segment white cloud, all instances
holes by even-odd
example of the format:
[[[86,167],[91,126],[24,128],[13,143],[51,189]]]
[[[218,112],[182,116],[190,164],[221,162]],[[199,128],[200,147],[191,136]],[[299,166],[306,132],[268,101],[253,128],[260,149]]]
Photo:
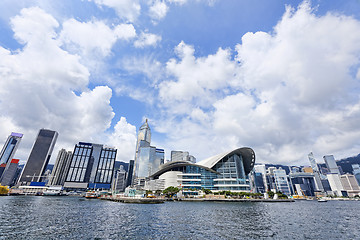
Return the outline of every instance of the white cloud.
[[[90,74],[87,68],[81,64],[79,56],[70,54],[61,48],[54,29],[59,26],[58,22],[50,15],[39,8],[30,8],[21,10],[21,14],[11,19],[11,25],[14,31],[14,36],[23,43],[24,47],[13,52],[0,47],[0,118],[3,123],[0,129],[0,133],[6,136],[12,131],[24,133],[24,137],[16,157],[20,157],[22,161],[26,160],[39,128],[46,128],[58,131],[59,135],[57,146],[53,154],[53,160],[59,148],[65,147],[71,150],[77,141],[104,142],[107,138],[105,131],[109,128],[114,115],[110,102],[112,91],[108,86],[97,86],[92,89],[88,89],[89,78]]]
[[[127,40],[135,37],[136,33],[135,29],[132,24],[121,24],[112,29],[106,25],[103,21],[80,22],[74,19],[69,19],[63,23],[63,28],[61,32],[60,39],[67,47],[69,49],[78,52],[75,50],[80,49],[81,54],[87,57],[92,55],[99,56],[106,56],[110,54],[112,46],[118,39]]]
[[[109,143],[116,147],[118,149],[117,154],[117,160],[122,161],[128,162],[130,160],[134,158],[136,143],[137,136],[136,133],[136,127],[128,123],[127,124],[126,118],[122,117],[121,118],[117,123],[114,128],[114,132],[113,133],[110,137]]]
[[[169,133],[169,137],[165,139],[166,145],[191,151],[199,160],[230,148],[249,146],[255,150],[258,162],[289,163],[308,163],[307,154],[311,151],[318,155],[333,154],[338,158],[359,154],[360,127],[357,123],[360,116],[360,101],[357,91],[359,84],[358,79],[351,74],[353,67],[359,66],[360,43],[360,22],[353,18],[335,13],[329,13],[323,16],[316,16],[308,2],[304,2],[296,10],[288,7],[282,18],[271,33],[260,32],[244,34],[242,42],[236,46],[236,58],[232,59],[230,50],[219,49],[216,54],[202,57],[194,57],[194,48],[182,42],[176,47],[175,51],[180,60],[172,59],[167,62],[166,70],[170,78],[160,83],[159,94],[163,113],[157,118],[156,130]]]
[[[114,8],[116,12],[119,17],[126,20],[130,22],[135,22],[140,14],[141,9],[141,5],[139,4],[139,0],[94,0],[94,2],[100,6],[106,6],[112,8]]]
[[[194,48],[182,42],[174,49],[180,60],[170,59],[167,63],[166,69],[169,75],[175,77],[175,80],[162,82],[159,86],[159,95],[162,102],[168,106],[176,106],[176,111],[179,113],[183,113],[192,109],[187,107],[189,103],[202,107],[210,107],[214,101],[224,94],[224,90],[229,86],[233,84],[236,78],[235,71],[236,67],[236,63],[231,60],[231,54],[230,50],[219,49],[216,54],[198,58],[194,58]]]
[[[143,48],[147,46],[155,46],[161,41],[162,37],[155,34],[142,32],[139,37],[134,43],[134,46],[138,48]]]
[[[159,20],[163,19],[166,15],[169,9],[169,8],[164,1],[158,0],[153,0],[148,3],[150,3],[149,12],[150,17],[155,21],[154,23]]]
[[[181,5],[185,4],[186,3],[190,2],[192,1],[184,0],[166,0],[170,3]],[[209,6],[213,6],[216,2],[218,0],[196,0],[196,2],[204,2],[208,4]]]

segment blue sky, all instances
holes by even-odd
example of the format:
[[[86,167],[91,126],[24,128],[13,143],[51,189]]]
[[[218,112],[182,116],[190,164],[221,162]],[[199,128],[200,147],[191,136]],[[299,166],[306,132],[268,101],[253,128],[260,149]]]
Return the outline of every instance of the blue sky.
[[[72,149],[75,143],[82,141],[101,143],[119,148],[118,160],[127,161],[134,157],[136,132],[144,120],[148,117],[152,133],[152,145],[165,149],[168,158],[172,149],[188,151],[200,160],[236,147],[249,146],[255,150],[258,162],[293,164],[308,164],[307,155],[311,150],[320,163],[323,155],[332,154],[338,159],[359,153],[360,128],[358,124],[360,113],[359,84],[360,76],[360,1],[316,1],[160,0],[16,1],[4,0],[0,4],[0,136],[3,142],[12,131],[25,133],[16,157],[25,162],[40,127],[59,131],[59,138],[52,162],[60,148]]]

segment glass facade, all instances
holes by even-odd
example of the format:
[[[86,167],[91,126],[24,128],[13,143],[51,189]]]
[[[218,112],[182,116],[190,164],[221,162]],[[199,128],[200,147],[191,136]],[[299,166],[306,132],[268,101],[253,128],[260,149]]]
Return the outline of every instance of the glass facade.
[[[200,167],[192,165],[190,165],[185,167],[185,173],[187,173],[190,175],[183,175],[182,177],[183,187],[188,187],[186,186],[190,184],[189,188],[194,188],[199,189],[203,188],[213,190],[218,190],[214,186],[214,179],[216,179],[219,175],[215,173]],[[199,185],[200,186],[193,187],[190,185]]]
[[[0,164],[4,163],[6,164],[9,160],[10,156],[11,156],[16,145],[18,141],[17,139],[13,138],[11,138],[7,143],[6,147],[5,145],[4,148],[5,146],[4,152],[1,157],[0,160]]]
[[[97,169],[97,171],[95,179],[95,183],[106,183],[110,184],[112,180],[113,174],[114,165],[116,157],[117,150],[113,149],[103,148],[101,151],[100,157]]]
[[[65,182],[91,183],[100,184],[110,185],[112,181],[113,177],[115,160],[116,158],[117,150],[113,148],[104,148],[103,145],[88,143],[83,143],[81,142],[75,146],[73,156],[71,162],[69,171]]]
[[[20,142],[23,135],[24,134],[16,133],[11,133],[11,134],[7,139],[0,153],[0,165],[2,164],[6,164],[10,163]],[[1,178],[1,173],[0,176]]]
[[[73,182],[88,182],[89,180],[91,167],[93,167],[88,164],[92,162],[90,160],[92,155],[93,146],[85,144],[79,144],[75,146],[73,157],[70,166],[69,172],[67,176],[66,181]]]
[[[47,165],[49,161],[58,136],[58,133],[55,131],[45,129],[41,129],[39,132],[30,154],[21,176],[19,182],[25,184],[35,181],[39,182],[42,181],[43,175],[45,171]]]
[[[217,190],[246,191],[250,191],[250,187],[248,178],[245,174],[242,156],[237,154],[233,154],[225,157],[216,163],[216,164],[212,169],[221,174],[215,181],[215,187],[217,187]]]

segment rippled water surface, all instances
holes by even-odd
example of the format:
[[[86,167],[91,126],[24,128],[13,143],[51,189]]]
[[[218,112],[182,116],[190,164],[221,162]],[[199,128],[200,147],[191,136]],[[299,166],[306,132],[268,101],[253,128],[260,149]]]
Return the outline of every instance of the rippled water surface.
[[[360,239],[360,201],[329,201],[321,204],[315,201],[300,201],[292,203],[217,203],[185,202],[167,202],[163,204],[146,205],[138,204],[127,204],[115,202],[96,200],[87,200],[82,198],[72,197],[9,196],[2,196],[0,200],[0,239],[265,239],[269,238],[276,239]]]

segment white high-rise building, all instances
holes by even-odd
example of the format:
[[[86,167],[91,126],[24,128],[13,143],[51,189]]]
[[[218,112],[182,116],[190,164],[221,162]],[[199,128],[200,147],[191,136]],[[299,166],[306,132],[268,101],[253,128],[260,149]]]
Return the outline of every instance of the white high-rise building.
[[[341,182],[340,177],[340,175],[336,173],[328,173],[327,176],[331,190],[332,190],[332,192],[338,196],[343,196],[343,193],[344,189]]]
[[[66,151],[65,149],[61,149],[59,152],[52,171],[48,184],[49,185],[64,185],[65,180],[69,170],[72,157],[72,152],[70,151]]]
[[[291,192],[289,184],[287,177],[286,172],[284,169],[280,168],[279,169],[273,170],[274,178],[277,191],[279,191],[289,196],[290,194],[291,196]]]

